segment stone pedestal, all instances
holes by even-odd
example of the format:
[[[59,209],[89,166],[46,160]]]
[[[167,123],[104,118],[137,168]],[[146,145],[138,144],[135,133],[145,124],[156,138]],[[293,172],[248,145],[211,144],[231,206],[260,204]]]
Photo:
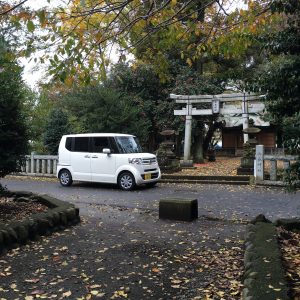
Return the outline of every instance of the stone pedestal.
[[[193,160],[180,160],[180,167],[185,168],[192,168],[193,166]]]
[[[241,164],[239,168],[237,170],[237,175],[253,175],[254,173],[254,158],[250,157],[242,157],[241,160]]]

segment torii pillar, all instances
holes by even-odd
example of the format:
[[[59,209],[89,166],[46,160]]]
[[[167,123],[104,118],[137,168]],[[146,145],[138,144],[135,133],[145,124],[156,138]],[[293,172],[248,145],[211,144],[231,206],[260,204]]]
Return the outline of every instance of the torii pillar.
[[[190,115],[186,115],[185,118],[185,130],[184,149],[184,159],[180,161],[180,165],[183,167],[192,167],[193,165],[193,160],[191,160],[191,143],[192,125],[192,116]],[[187,108],[188,112],[190,110],[188,106],[192,107],[192,105],[191,104],[187,104]]]

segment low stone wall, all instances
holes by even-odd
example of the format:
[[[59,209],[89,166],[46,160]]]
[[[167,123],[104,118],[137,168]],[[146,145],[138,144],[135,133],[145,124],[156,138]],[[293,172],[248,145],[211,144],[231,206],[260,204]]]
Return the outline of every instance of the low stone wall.
[[[242,298],[244,300],[269,300],[280,299],[282,300],[289,299],[287,283],[285,276],[285,272],[282,264],[282,260],[277,235],[276,226],[282,226],[290,230],[300,228],[300,219],[282,219],[273,223],[265,219],[263,215],[259,215],[249,226],[246,241],[246,246],[244,260],[245,269],[244,280],[244,288]]]
[[[21,197],[33,200],[37,200],[49,208],[46,212],[32,214],[27,218],[21,221],[13,221],[7,224],[0,223],[0,254],[6,249],[10,249],[18,247],[20,245],[24,244],[29,240],[35,240],[40,236],[45,235],[49,235],[53,232],[65,229],[68,226],[74,225],[80,222],[79,211],[73,204],[45,195],[38,195],[28,192],[10,192],[9,197]]]

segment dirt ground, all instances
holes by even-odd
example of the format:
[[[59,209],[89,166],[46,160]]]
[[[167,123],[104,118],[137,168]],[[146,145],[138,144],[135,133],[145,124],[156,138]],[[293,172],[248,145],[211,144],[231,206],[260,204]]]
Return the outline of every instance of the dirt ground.
[[[25,218],[33,213],[37,213],[42,212],[48,209],[49,208],[40,203],[34,201],[28,202],[18,202],[13,199],[14,198],[6,197],[1,197],[0,195],[0,222],[4,223],[9,222],[13,220],[21,220]]]

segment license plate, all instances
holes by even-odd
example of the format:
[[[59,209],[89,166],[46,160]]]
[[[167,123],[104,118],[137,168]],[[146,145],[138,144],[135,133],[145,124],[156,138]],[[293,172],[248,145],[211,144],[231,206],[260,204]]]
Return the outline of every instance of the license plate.
[[[145,180],[150,180],[151,178],[151,174],[145,174]]]

